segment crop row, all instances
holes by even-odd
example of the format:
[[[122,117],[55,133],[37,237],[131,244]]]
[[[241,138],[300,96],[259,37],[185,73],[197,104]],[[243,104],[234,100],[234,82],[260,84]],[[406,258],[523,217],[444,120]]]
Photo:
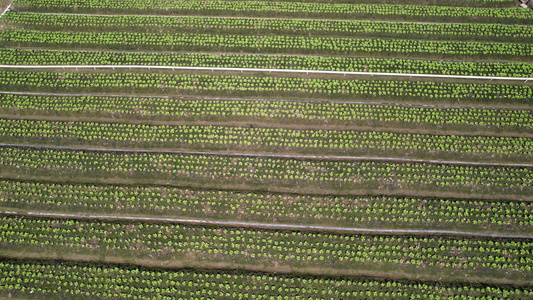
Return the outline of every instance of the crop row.
[[[169,261],[224,263],[231,265],[253,265],[260,268],[287,267],[292,269],[305,268],[318,268],[324,270],[347,270],[400,271],[404,274],[419,274],[421,269],[438,277],[474,275],[479,278],[506,278],[512,280],[529,280],[533,274],[533,242],[529,240],[514,240],[480,239],[451,237],[354,235],[330,233],[321,233],[242,228],[212,227],[201,227],[185,225],[130,222],[117,222],[82,220],[18,218],[5,216],[0,218],[0,248],[6,251],[19,251],[23,249],[28,252],[102,256]]]
[[[14,49],[0,49],[0,64],[13,65],[144,65],[167,66],[220,67],[243,68],[259,68],[338,71],[362,72],[403,73],[457,75],[517,77],[529,77],[533,72],[533,64],[518,62],[499,63],[491,62],[457,62],[434,60],[393,59],[339,57],[310,56],[235,54],[183,53],[106,52],[102,51],[36,50]]]
[[[517,7],[513,8],[494,8],[435,6],[400,5],[380,4],[359,4],[312,2],[254,1],[203,1],[199,0],[189,1],[182,0],[178,1],[170,0],[149,1],[151,0],[135,1],[131,0],[125,1],[120,0],[106,1],[64,0],[56,0],[43,2],[42,0],[17,0],[13,6],[18,10],[43,11],[53,10],[70,11],[92,11],[125,12],[151,13],[155,11],[166,14],[201,14],[240,15],[295,16],[354,19],[368,18],[379,19],[396,19],[455,21],[468,19],[484,21],[498,19],[510,22],[528,22],[532,17],[528,11]]]
[[[367,278],[342,278],[286,276],[277,274],[217,271],[198,271],[187,269],[160,269],[67,262],[2,260],[0,264],[0,295],[18,297],[50,297],[60,295],[62,299],[66,299],[85,297],[103,299],[203,299],[227,298],[236,299],[303,299],[312,300],[330,298],[343,299],[350,298],[411,299],[419,295],[432,299],[444,298],[449,299],[524,299],[533,295],[531,288],[503,287],[487,285],[434,283],[382,280]]]
[[[43,121],[39,120],[20,120],[0,119],[0,142],[25,144],[78,145],[105,147],[154,149],[160,148],[169,149],[186,149],[220,151],[227,150],[243,152],[291,153],[333,155],[403,156],[408,153],[410,157],[430,157],[440,159],[485,159],[497,158],[507,161],[527,161],[533,159],[533,139],[518,137],[472,136],[450,135],[409,134],[371,131],[298,129],[189,125],[152,125],[113,123]]]
[[[289,97],[314,95],[318,98],[380,99],[411,100],[443,100],[498,101],[530,103],[533,93],[533,87],[526,85],[516,85],[460,83],[450,83],[427,81],[393,80],[348,80],[265,76],[257,77],[253,76],[215,75],[199,74],[191,75],[176,73],[80,73],[13,71],[0,71],[0,85],[7,89],[37,89],[41,92],[48,91],[68,90],[72,92],[120,92],[142,91],[160,94],[176,93],[233,95],[248,97],[252,94],[270,96],[280,96]]]
[[[530,195],[533,190],[533,169],[525,167],[497,166],[482,166],[424,163],[386,162],[368,160],[356,161],[332,160],[309,160],[290,158],[262,157],[201,154],[180,154],[145,152],[118,152],[36,149],[17,147],[1,147],[0,152],[0,159],[3,163],[3,173],[30,176],[51,176],[55,177],[100,180],[110,179],[117,180],[134,180],[146,182],[167,182],[207,187],[212,186],[245,185],[249,187],[290,188],[297,190],[304,190],[308,193],[327,190],[352,192],[356,190],[388,190],[465,192],[483,194],[490,193],[511,195],[523,194]]]
[[[233,220],[256,222],[302,224],[367,228],[439,229],[484,232],[518,232],[531,235],[533,223],[532,205],[528,202],[515,202],[381,196],[331,196],[296,194],[245,192],[218,190],[201,190],[160,186],[94,185],[81,185],[50,183],[7,181],[0,181],[0,206],[7,209],[42,210],[46,211],[97,214],[115,213],[189,218]]]
[[[14,115],[45,115],[69,117],[95,117],[132,119],[154,119],[168,121],[222,122],[229,121],[260,123],[349,126],[379,126],[399,128],[442,129],[456,129],[480,132],[488,130],[501,131],[529,131],[533,126],[533,111],[526,110],[477,109],[455,108],[433,108],[363,104],[306,102],[277,101],[217,100],[190,100],[170,98],[103,97],[43,96],[8,94],[0,94],[0,111],[5,114]]]
[[[488,57],[520,60],[529,59],[533,54],[533,44],[487,42],[438,41],[390,39],[315,37],[270,35],[198,34],[170,33],[97,32],[82,32],[15,30],[5,29],[0,32],[0,42],[8,46],[18,46],[59,48],[64,49],[93,48],[123,50],[135,50],[139,49],[150,50],[179,51],[236,52],[243,51],[253,53],[290,53],[375,56],[378,52],[380,56],[414,57],[461,58],[479,59]]]
[[[219,17],[177,16],[106,15],[31,14],[14,12],[10,12],[2,16],[2,23],[26,29],[57,31],[94,31],[104,30],[109,31],[156,32],[187,32],[202,33],[206,32],[213,33],[262,34],[313,35],[366,37],[399,38],[452,39],[485,40],[509,42],[510,41],[523,41],[529,37],[533,36],[533,26],[516,25],[472,23],[419,23],[397,22],[330,20],[289,19]]]

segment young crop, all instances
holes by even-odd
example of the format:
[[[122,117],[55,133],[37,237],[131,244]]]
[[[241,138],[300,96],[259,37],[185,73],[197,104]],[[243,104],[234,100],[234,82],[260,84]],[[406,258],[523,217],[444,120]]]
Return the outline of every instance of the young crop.
[[[76,32],[54,31],[19,30],[4,29],[0,33],[0,42],[6,45],[16,47],[24,46],[31,47],[43,47],[67,49],[84,49],[91,48],[121,50],[141,50],[189,51],[224,52],[277,53],[316,54],[354,56],[365,56],[374,55],[379,52],[381,56],[407,57],[424,58],[428,57],[445,58],[482,58],[486,57],[512,59],[523,61],[530,58],[533,52],[533,45],[527,44],[492,42],[435,41],[408,39],[387,39],[320,37],[269,35],[200,34],[172,33],[97,32]]]
[[[339,272],[352,270],[379,271],[399,270],[403,274],[418,275],[421,269],[444,278],[467,275],[487,279],[500,279],[504,277],[510,280],[526,281],[533,276],[533,242],[526,239],[506,240],[490,238],[482,239],[461,237],[415,236],[358,235],[318,232],[261,230],[248,228],[206,227],[173,224],[132,222],[122,223],[99,220],[37,219],[0,216],[0,246],[2,250],[35,253],[75,254],[102,257],[119,257],[138,260],[150,259],[156,262],[182,262],[191,264],[191,260],[200,262],[268,268],[278,266],[289,267],[294,270],[312,268]]]
[[[530,288],[486,285],[467,283],[457,283],[451,284],[443,283],[379,280],[363,277],[351,278],[287,275],[214,270],[204,271],[185,269],[153,269],[145,267],[64,262],[5,260],[0,262],[0,295],[18,297],[48,297],[61,294],[61,298],[74,299],[79,297],[113,299],[161,299],[168,300],[182,298],[188,299],[195,298],[268,299],[276,298],[307,299],[320,299],[326,296],[339,299],[352,298],[376,297],[394,300],[404,298],[413,298],[420,294],[429,298],[464,299],[465,292],[471,297],[492,299],[505,298],[525,299],[531,296],[533,292]]]
[[[10,94],[0,94],[0,109],[4,114],[23,115],[43,115],[80,118],[85,117],[131,119],[200,122],[224,122],[229,121],[278,124],[328,125],[343,128],[351,126],[364,126],[431,129],[482,132],[486,131],[527,132],[533,127],[533,110],[451,108],[437,108],[391,105],[358,104],[352,103],[332,103],[261,100],[253,101],[243,100],[189,99],[153,97],[149,98],[137,97],[113,97],[45,96]]]
[[[146,13],[189,15],[213,15],[282,16],[335,19],[368,19],[441,21],[445,22],[456,21],[465,22],[465,20],[474,21],[497,21],[511,23],[528,23],[532,19],[531,15],[527,10],[516,7],[512,8],[486,8],[463,6],[429,6],[378,4],[353,4],[345,3],[274,1],[240,1],[162,0],[156,1],[144,0],[140,1],[128,0],[95,1],[75,0],[56,0],[43,2],[42,0],[17,0],[14,6],[19,10],[42,11],[86,11],[90,12],[99,11],[122,13],[126,11],[138,14]]]
[[[533,64],[518,62],[456,62],[436,60],[365,58],[314,56],[234,54],[186,53],[160,53],[85,51],[58,50],[0,49],[0,64],[13,65],[138,65],[212,67],[253,68],[291,69],[302,70],[317,70],[361,72],[400,73],[429,74],[516,77],[530,77],[533,72]]]
[[[304,190],[308,192],[319,191],[323,194],[326,190],[351,192],[355,190],[382,191],[421,191],[487,194],[530,195],[533,190],[533,169],[526,167],[461,165],[450,164],[385,162],[370,160],[345,161],[341,160],[324,160],[203,154],[177,154],[150,152],[120,152],[35,149],[19,147],[1,147],[0,158],[3,163],[2,172],[8,174],[62,178],[73,178],[92,180],[126,179],[133,180],[167,182],[174,184],[190,184],[204,187],[215,186],[220,187],[240,185],[273,189],[284,188],[292,188],[296,191]],[[324,142],[318,141],[313,147],[318,147]]]
[[[355,197],[343,196],[253,192],[249,191],[205,190],[156,186],[103,185],[0,181],[0,206],[5,209],[41,210],[59,212],[98,214],[108,214],[114,212],[129,215],[138,215],[167,216],[173,218],[196,218],[216,220],[233,220],[253,222],[300,224],[368,228],[421,229],[431,228],[445,230],[458,230],[480,232],[494,232],[532,234],[533,218],[533,208],[530,202],[512,202],[489,200],[472,200],[385,196],[359,196]]]
[[[307,130],[301,129],[213,126],[183,125],[153,125],[82,122],[61,122],[0,119],[0,141],[7,143],[31,144],[76,145],[152,149],[181,149],[248,152],[293,153],[330,155],[371,156],[391,156],[430,157],[437,159],[477,159],[488,160],[496,158],[505,161],[527,161],[533,159],[533,140],[529,138],[509,137],[412,134],[405,134],[388,132],[340,130]]]
[[[150,33],[167,32],[216,33],[257,34],[313,35],[343,37],[402,38],[423,37],[427,39],[496,41],[505,42],[513,41],[522,42],[524,38],[533,37],[533,26],[510,25],[495,23],[421,23],[368,21],[291,19],[285,18],[278,19],[223,17],[183,16],[106,15],[75,15],[53,14],[24,14],[16,12],[9,12],[2,17],[2,21],[11,27],[37,30],[86,32],[95,31],[124,31]]]
[[[499,101],[529,103],[533,97],[533,87],[526,85],[515,85],[464,83],[449,83],[428,81],[390,80],[348,80],[260,76],[199,75],[144,73],[72,73],[50,72],[12,71],[0,71],[0,85],[9,90],[20,89],[57,91],[62,90],[85,92],[119,91],[126,92],[141,92],[170,94],[182,93],[215,95],[219,94],[240,96],[261,95],[291,97],[315,95],[319,98],[380,99],[441,100]]]
[[[508,0],[51,0],[15,0],[0,20],[0,65],[15,65],[0,70],[0,298],[181,299],[528,299],[533,297],[533,206],[533,112],[531,105],[533,98],[533,14]],[[426,76],[430,74],[484,76],[469,79]],[[218,71],[214,67],[248,69]],[[336,74],[308,71],[332,71]]]

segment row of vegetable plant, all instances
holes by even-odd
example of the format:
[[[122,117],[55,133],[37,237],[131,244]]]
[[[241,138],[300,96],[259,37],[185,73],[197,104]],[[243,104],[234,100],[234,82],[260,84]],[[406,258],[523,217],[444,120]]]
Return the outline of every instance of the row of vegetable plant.
[[[61,299],[77,299],[81,297],[105,299],[156,299],[203,298],[208,299],[221,298],[244,299],[306,299],[311,300],[329,298],[361,298],[370,297],[384,299],[407,299],[422,296],[435,299],[444,298],[452,300],[473,299],[490,299],[529,298],[533,293],[530,288],[509,286],[485,285],[458,282],[454,283],[416,282],[396,280],[383,280],[361,277],[331,277],[303,276],[253,272],[214,270],[172,269],[160,269],[135,266],[63,261],[40,260],[26,261],[3,259],[0,263],[0,294],[5,296],[20,297],[44,297],[51,299],[61,295]]]
[[[171,122],[180,121],[201,123],[206,122],[244,122],[249,123],[324,126],[334,126],[340,128],[359,126],[394,128],[425,129],[475,132],[528,133],[533,127],[533,111],[529,110],[421,107],[410,106],[339,103],[303,102],[291,101],[192,99],[170,98],[158,98],[94,96],[85,97],[79,96],[47,96],[12,94],[0,94],[0,112],[7,115],[38,116],[58,116],[64,118],[76,117],[78,119],[85,117],[101,119],[155,120]]]
[[[533,96],[533,87],[529,85],[515,84],[469,83],[457,83],[426,81],[396,80],[379,80],[329,79],[271,76],[267,74],[252,76],[197,74],[190,75],[178,72],[162,73],[123,72],[89,73],[40,71],[36,72],[23,70],[19,71],[0,71],[0,84],[6,90],[23,90],[45,92],[55,92],[60,91],[92,93],[135,93],[175,95],[199,94],[210,95],[230,95],[238,97],[262,96],[273,97],[308,97],[336,99],[349,99],[353,101],[360,99],[371,100],[420,101],[441,103],[447,101],[468,102],[526,103],[530,103]]]
[[[3,163],[2,172],[7,176],[41,177],[72,178],[77,180],[110,181],[161,182],[179,185],[201,186],[206,188],[215,186],[224,188],[234,186],[276,190],[288,188],[309,193],[325,193],[329,191],[352,193],[356,191],[366,191],[372,193],[379,191],[442,193],[462,193],[497,196],[505,193],[507,199],[517,195],[531,195],[533,188],[533,168],[528,167],[508,166],[464,165],[441,163],[403,162],[387,162],[376,160],[360,160],[314,159],[224,155],[148,152],[144,150],[136,152],[84,151],[40,148],[10,147],[0,147],[0,158]]]
[[[93,214],[118,214],[178,218],[198,218],[214,220],[233,220],[253,222],[299,224],[367,228],[420,229],[458,230],[479,232],[532,234],[533,218],[531,202],[495,200],[427,198],[392,196],[349,196],[317,195],[264,192],[194,189],[162,186],[98,185],[2,180],[0,184],[0,206],[7,210],[19,209],[25,210]]]
[[[102,220],[52,219],[2,216],[0,220],[0,245],[3,250],[51,255],[87,255],[91,257],[120,257],[124,259],[150,259],[156,262],[186,261],[189,266],[217,263],[227,263],[229,267],[242,266],[254,266],[258,269],[268,270],[279,265],[296,270],[312,268],[348,273],[353,271],[382,272],[419,275],[422,269],[427,275],[425,279],[447,279],[472,276],[485,280],[500,282],[502,278],[527,283],[533,274],[533,241],[525,239],[472,238],[444,236],[366,235],[340,234],[328,232],[280,231],[263,229],[220,227],[205,227],[174,224],[131,222],[113,222]]]
[[[79,32],[24,30],[5,29],[0,32],[0,42],[8,47],[14,48],[18,47],[33,48],[38,47],[68,49],[132,50],[169,51],[232,52],[299,54],[305,54],[339,56],[371,56],[403,58],[425,58],[473,60],[490,58],[524,62],[531,62],[533,50],[533,44],[519,43],[487,42],[471,42],[451,40],[439,41],[407,39],[355,38],[266,35],[206,34],[175,33],[142,33],[115,31],[93,32]]]
[[[8,143],[70,146],[75,145],[114,148],[171,149],[273,153],[294,153],[318,155],[333,155],[368,156],[449,159],[471,161],[482,161],[517,162],[533,160],[533,139],[520,137],[469,136],[459,135],[440,135],[370,131],[306,129],[289,129],[281,127],[268,128],[262,127],[239,127],[204,125],[158,125],[115,123],[73,122],[11,119],[0,119],[0,142]]]
[[[119,31],[161,33],[183,32],[198,33],[230,33],[242,35],[249,34],[303,35],[344,37],[399,38],[413,39],[468,40],[510,42],[527,42],[527,38],[533,35],[533,27],[522,25],[510,25],[498,23],[421,23],[350,20],[313,20],[307,19],[220,17],[186,16],[121,15],[84,15],[62,14],[34,14],[14,12],[7,12],[0,20],[8,26],[29,30],[66,31]]]
[[[85,51],[32,49],[6,49],[0,49],[0,64],[11,65],[128,65],[214,67],[314,70],[360,72],[431,74],[502,77],[529,77],[533,72],[533,64],[520,62],[472,62],[431,60],[391,59],[355,57],[304,56],[288,55],[226,54],[194,53],[157,53],[135,52]]]
[[[512,24],[518,23],[531,24],[533,19],[528,11],[517,7],[507,8],[460,6],[435,6],[415,5],[334,3],[327,2],[265,1],[243,1],[167,0],[152,1],[148,0],[136,1],[111,0],[103,2],[78,0],[55,0],[43,2],[42,0],[16,0],[13,5],[15,9],[36,12],[42,11],[65,12],[97,12],[139,14],[215,15],[260,16],[276,16],[339,19],[407,20],[451,22],[504,22]]]

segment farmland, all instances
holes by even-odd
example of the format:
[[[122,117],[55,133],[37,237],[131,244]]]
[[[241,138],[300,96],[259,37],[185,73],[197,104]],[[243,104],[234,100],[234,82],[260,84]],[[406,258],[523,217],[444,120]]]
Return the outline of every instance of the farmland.
[[[227,1],[123,0],[93,1],[69,0],[16,0],[1,3],[0,35],[0,297],[27,299],[410,299],[527,299],[533,296],[533,44],[533,12],[509,0],[376,0]]]

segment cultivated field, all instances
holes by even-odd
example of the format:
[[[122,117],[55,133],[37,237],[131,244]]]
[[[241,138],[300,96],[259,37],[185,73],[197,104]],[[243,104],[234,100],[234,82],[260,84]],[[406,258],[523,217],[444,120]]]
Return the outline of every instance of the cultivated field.
[[[0,0],[0,22],[0,297],[27,299],[448,299],[531,299],[533,290],[533,11],[517,7],[514,0],[330,0],[227,1],[125,0],[91,1],[79,0]]]

